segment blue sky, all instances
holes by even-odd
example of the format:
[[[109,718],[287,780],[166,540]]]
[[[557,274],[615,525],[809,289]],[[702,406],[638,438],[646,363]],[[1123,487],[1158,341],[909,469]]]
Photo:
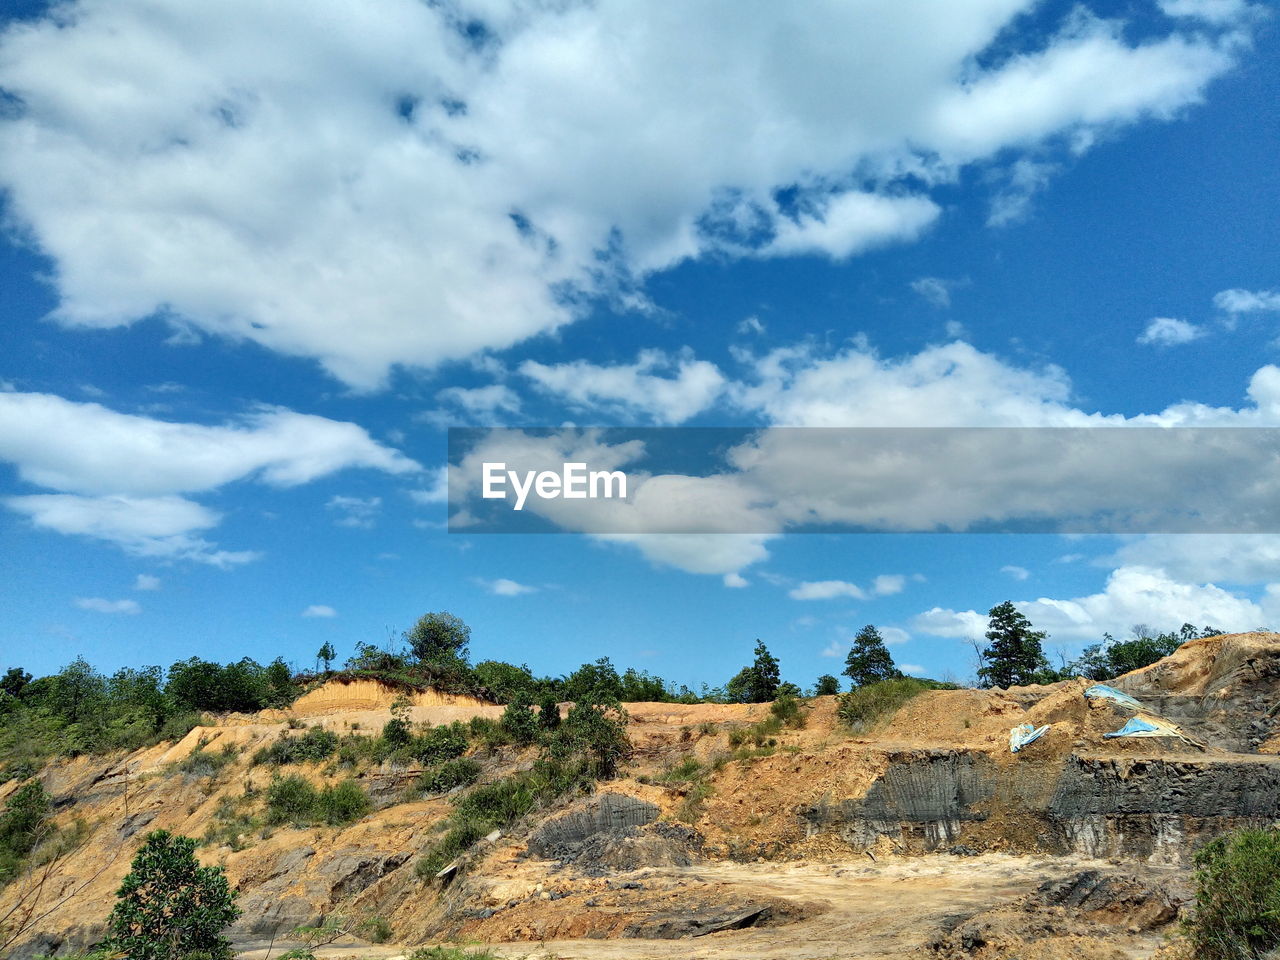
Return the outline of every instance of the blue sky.
[[[1012,0],[844,5],[602,3],[551,10],[496,1],[191,5],[160,0],[77,0],[55,10],[20,4],[0,35],[0,177],[6,229],[0,252],[0,661],[50,671],[80,653],[106,668],[187,656],[285,658],[306,666],[326,639],[346,657],[357,641],[381,642],[427,610],[450,609],[474,627],[474,652],[557,674],[603,654],[683,683],[724,682],[763,637],[799,684],[839,668],[850,637],[865,622],[886,627],[896,660],[931,676],[972,674],[968,643],[990,606],[1012,598],[1067,652],[1138,623],[1247,629],[1280,621],[1280,538],[873,535],[604,542],[585,535],[482,536],[448,533],[440,477],[448,425],[1086,426],[1100,423],[1280,427],[1279,119],[1280,41],[1271,5],[1231,0],[1074,4]]]

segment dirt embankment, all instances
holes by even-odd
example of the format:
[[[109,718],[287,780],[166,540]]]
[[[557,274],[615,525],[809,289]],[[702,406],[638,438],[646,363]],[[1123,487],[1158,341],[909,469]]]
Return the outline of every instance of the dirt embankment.
[[[399,944],[417,944],[447,935],[489,941],[555,939],[558,957],[719,957],[920,956],[1149,957],[1178,895],[1170,892],[1193,845],[1223,830],[1280,817],[1280,636],[1249,634],[1193,642],[1160,663],[1116,681],[1151,710],[1176,722],[1196,741],[1109,739],[1131,713],[1082,697],[1087,681],[1005,690],[936,691],[920,695],[871,732],[852,736],[836,722],[836,698],[819,698],[804,706],[805,727],[751,735],[769,706],[628,704],[634,761],[606,793],[622,798],[548,828],[535,817],[474,851],[448,886],[415,876],[413,865],[453,808],[447,795],[400,803],[402,789],[418,771],[386,764],[355,772],[380,808],[350,827],[249,827],[275,768],[251,763],[253,752],[302,724],[366,736],[379,732],[400,692],[372,681],[331,683],[307,694],[289,711],[230,717],[192,731],[184,740],[121,757],[60,761],[41,773],[63,827],[82,820],[88,841],[50,873],[45,894],[52,909],[17,957],[70,949],[96,937],[140,837],[158,828],[203,838],[202,860],[224,865],[246,912],[235,934],[247,945],[335,913],[385,918]],[[408,696],[413,721],[434,724],[500,713],[502,708],[470,698],[431,693]],[[508,749],[478,756],[487,781],[527,767],[532,757]],[[322,785],[353,772],[329,761],[286,768]],[[1022,722],[1050,729],[1016,756],[1008,747],[1009,728]],[[221,753],[229,756],[216,770],[183,769],[193,752]],[[1116,903],[1153,918],[1130,930]],[[16,893],[0,891],[0,914]]]

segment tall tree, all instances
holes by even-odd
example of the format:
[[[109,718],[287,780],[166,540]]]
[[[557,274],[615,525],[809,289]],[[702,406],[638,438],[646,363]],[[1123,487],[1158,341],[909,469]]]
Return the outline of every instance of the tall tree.
[[[1048,667],[1048,662],[1043,653],[1042,644],[1046,636],[1045,632],[1034,630],[1030,621],[1009,600],[989,610],[989,625],[985,635],[990,644],[983,653],[984,662],[977,672],[984,687],[1005,687],[1035,683],[1037,672]]]
[[[880,633],[875,626],[868,624],[857,633],[846,659],[846,665],[843,674],[849,677],[853,686],[859,687],[885,680],[901,677],[901,673],[896,667]]]
[[[726,689],[729,699],[734,702],[762,703],[771,701],[776,698],[781,683],[779,662],[768,650],[763,641],[757,640],[753,665],[744,668],[728,682]]]
[[[331,643],[326,641],[322,646],[317,653],[317,660],[323,662],[324,666],[324,671],[328,674],[332,662],[336,657],[336,653]]]
[[[421,663],[447,667],[467,664],[470,629],[459,617],[445,611],[426,613],[417,621],[412,629],[405,634],[405,640],[415,658]]]

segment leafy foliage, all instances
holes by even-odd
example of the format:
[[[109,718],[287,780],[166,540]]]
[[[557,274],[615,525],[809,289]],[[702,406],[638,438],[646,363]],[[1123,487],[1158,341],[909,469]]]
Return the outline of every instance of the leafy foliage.
[[[868,624],[857,633],[846,659],[846,665],[842,673],[850,679],[853,686],[858,687],[900,677],[901,673],[896,667],[880,633],[875,626]]]
[[[1079,675],[1100,681],[1112,679],[1128,672],[1148,666],[1173,653],[1183,644],[1191,640],[1221,635],[1221,631],[1208,626],[1199,631],[1191,623],[1184,623],[1177,633],[1170,632],[1151,635],[1143,626],[1135,627],[1133,639],[1118,642],[1109,634],[1104,634],[1103,642],[1086,647],[1078,659],[1072,662],[1067,669],[1068,675]]]
[[[414,658],[421,663],[452,666],[467,663],[471,630],[460,618],[445,611],[424,614],[405,635],[405,640]]]
[[[1041,648],[1046,634],[1033,629],[1029,620],[1008,600],[989,611],[989,627],[985,635],[990,644],[983,654],[983,664],[978,671],[981,684],[987,687],[1006,687],[1036,683],[1044,678],[1038,675],[1049,666]]]
[[[423,771],[419,776],[415,786],[416,791],[420,793],[444,793],[457,787],[472,784],[478,779],[480,772],[480,764],[469,758],[459,758],[437,764]]]
[[[858,687],[842,696],[837,712],[841,721],[857,730],[866,729],[880,719],[893,713],[914,697],[928,690],[943,689],[957,689],[957,685],[930,680],[907,677],[899,677]]]
[[[311,727],[303,735],[293,736],[282,730],[274,743],[257,751],[253,759],[254,765],[267,763],[279,766],[318,762],[332,756],[338,749],[339,739],[336,734],[319,727]]]
[[[230,888],[221,867],[200,867],[194,855],[196,840],[159,830],[149,834],[132,862],[131,869],[117,892],[117,902],[109,918],[109,946],[133,960],[177,960],[198,955],[216,960],[228,960],[233,954],[230,943],[221,932],[239,917],[235,891]]]
[[[274,777],[267,790],[267,819],[269,823],[305,826],[321,823],[338,826],[353,822],[366,815],[372,808],[371,802],[355,780],[346,780],[319,790],[301,776]]]
[[[1194,948],[1196,957],[1202,960],[1256,960],[1280,945],[1280,831],[1273,827],[1266,829],[1247,829],[1213,840],[1196,854],[1196,909],[1185,931]]]
[[[40,840],[50,811],[50,800],[42,785],[34,780],[25,784],[10,795],[0,816],[0,887],[9,882],[17,875],[25,858],[30,854]]]
[[[828,674],[825,674],[818,677],[814,690],[814,696],[825,696],[838,694],[840,691],[839,682],[836,677]]]
[[[726,689],[727,697],[731,702],[744,703],[758,703],[769,702],[776,697],[780,683],[780,670],[778,660],[771,655],[763,641],[757,640],[755,651],[755,659],[752,665],[744,668],[728,682]]]

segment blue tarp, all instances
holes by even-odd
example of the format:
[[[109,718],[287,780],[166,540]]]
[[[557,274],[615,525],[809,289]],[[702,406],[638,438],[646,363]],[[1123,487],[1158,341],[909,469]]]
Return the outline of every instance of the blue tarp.
[[[1017,753],[1024,747],[1039,738],[1050,729],[1050,725],[1044,725],[1037,729],[1030,724],[1022,724],[1012,728],[1010,732],[1010,749],[1012,753]]]
[[[1136,710],[1144,710],[1144,706],[1134,698],[1112,687],[1102,684],[1095,684],[1084,691],[1084,697],[1088,699],[1104,699],[1121,706]]]

